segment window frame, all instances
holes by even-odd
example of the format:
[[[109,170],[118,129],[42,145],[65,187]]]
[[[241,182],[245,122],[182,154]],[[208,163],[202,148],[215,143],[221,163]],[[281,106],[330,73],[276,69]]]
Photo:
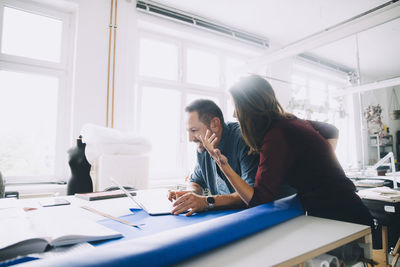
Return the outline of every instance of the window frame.
[[[4,7],[12,8],[31,13],[38,15],[52,18],[60,20],[63,22],[61,48],[60,63],[43,60],[13,55],[5,54],[2,53],[1,40],[0,43],[0,60],[3,61],[13,62],[21,64],[27,64],[44,68],[63,70],[67,68],[67,56],[68,48],[67,50],[68,43],[64,40],[67,40],[69,36],[70,20],[70,16],[68,13],[59,11],[43,5],[23,2],[16,0],[12,1],[8,0],[0,0],[0,21],[3,22]],[[2,27],[0,27],[0,37],[2,37]]]
[[[50,175],[38,176],[31,176],[27,175],[19,176],[9,176],[5,177],[8,184],[28,183],[59,182],[65,182],[68,174],[67,155],[66,151],[70,144],[71,128],[70,123],[71,117],[72,91],[71,93],[73,75],[71,70],[73,63],[73,57],[68,55],[73,55],[74,39],[75,11],[68,8],[61,8],[57,6],[46,5],[41,3],[30,3],[17,0],[0,0],[0,38],[2,38],[2,31],[4,7],[12,8],[36,14],[61,20],[63,24],[62,29],[60,58],[60,62],[55,62],[12,55],[2,53],[0,40],[0,70],[39,75],[49,76],[57,78],[59,82],[57,104],[56,142],[55,146],[54,173]]]
[[[186,73],[187,68],[185,65],[185,70],[183,78],[183,82],[188,86],[196,88],[201,88],[206,91],[211,91],[215,90],[220,91],[224,91],[225,83],[225,65],[224,59],[225,57],[220,54],[222,51],[214,48],[212,47],[206,47],[203,45],[198,44],[189,42],[185,42],[184,44],[183,42],[183,54],[184,64],[186,64],[187,60],[188,51],[189,49],[198,50],[203,52],[212,54],[216,55],[220,64],[219,65],[219,72],[218,85],[216,86],[203,85],[190,82],[188,79],[187,72]]]

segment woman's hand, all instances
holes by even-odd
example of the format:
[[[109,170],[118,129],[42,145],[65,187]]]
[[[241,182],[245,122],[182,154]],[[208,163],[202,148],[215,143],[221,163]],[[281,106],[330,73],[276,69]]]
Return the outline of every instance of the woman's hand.
[[[226,157],[222,155],[220,150],[213,147],[216,142],[217,138],[215,134],[211,134],[208,129],[204,137],[200,135],[198,138],[200,139],[204,147],[215,161],[233,186],[243,201],[247,204],[250,202],[254,193],[254,189],[243,180],[230,166]]]
[[[244,181],[230,166],[226,157],[222,155],[220,150],[214,147],[217,139],[216,135],[207,130],[205,135],[197,137],[201,140],[204,147],[215,161],[238,193],[242,200],[247,204],[249,203],[252,197],[254,192],[253,188]]]
[[[226,157],[222,155],[220,150],[214,147],[214,145],[218,138],[216,136],[214,132],[211,136],[211,133],[208,129],[204,137],[200,135],[199,137],[204,147],[219,166],[222,169],[228,165],[228,161]]]

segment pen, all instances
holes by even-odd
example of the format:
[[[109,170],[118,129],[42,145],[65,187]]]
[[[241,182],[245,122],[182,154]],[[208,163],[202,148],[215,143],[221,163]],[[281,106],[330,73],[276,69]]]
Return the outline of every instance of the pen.
[[[133,227],[137,228],[141,230],[140,226],[138,224],[134,224],[130,222],[113,216],[102,212],[93,208],[86,206],[82,206],[80,207],[86,210],[90,211],[94,213],[102,216],[119,222]]]

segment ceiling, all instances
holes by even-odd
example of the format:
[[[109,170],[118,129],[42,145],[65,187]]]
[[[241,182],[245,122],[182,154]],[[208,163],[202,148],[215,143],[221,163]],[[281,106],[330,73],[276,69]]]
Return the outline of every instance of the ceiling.
[[[282,47],[342,22],[389,1],[386,0],[305,0],[299,1],[287,0],[183,0],[156,0],[156,2],[224,24],[268,38],[272,47]],[[400,18],[367,30],[346,38],[307,52],[322,58],[345,66],[352,69],[357,69],[357,38],[358,40],[359,64],[362,82],[367,82],[386,79],[400,76]]]

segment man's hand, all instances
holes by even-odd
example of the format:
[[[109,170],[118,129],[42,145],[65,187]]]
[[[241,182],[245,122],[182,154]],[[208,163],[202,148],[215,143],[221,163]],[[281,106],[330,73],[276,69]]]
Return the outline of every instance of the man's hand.
[[[172,202],[172,201],[176,200],[180,197],[187,193],[192,192],[194,192],[190,190],[186,191],[184,191],[168,190],[168,200]]]
[[[206,202],[206,197],[204,196],[199,195],[191,191],[185,193],[185,192],[178,191],[176,195],[176,196],[180,195],[176,200],[173,205],[175,208],[170,212],[175,215],[176,215],[184,212],[188,210],[190,211],[185,215],[190,217],[193,213],[197,212],[201,212],[207,209],[208,207],[207,200]],[[180,194],[180,193],[184,193],[185,194]]]

